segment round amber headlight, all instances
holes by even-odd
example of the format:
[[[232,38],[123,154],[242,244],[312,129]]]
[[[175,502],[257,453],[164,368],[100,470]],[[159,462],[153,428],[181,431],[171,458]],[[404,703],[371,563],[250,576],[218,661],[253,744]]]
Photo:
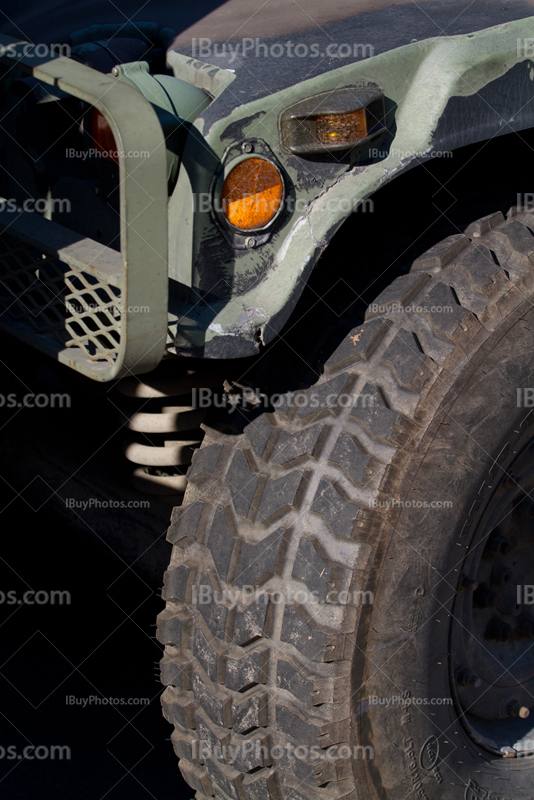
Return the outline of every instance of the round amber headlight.
[[[274,219],[281,207],[284,195],[284,183],[280,172],[274,164],[264,158],[252,157],[240,162],[231,170],[225,179],[221,194],[222,208],[223,213],[228,222],[236,228],[246,231],[258,230],[265,227]]]

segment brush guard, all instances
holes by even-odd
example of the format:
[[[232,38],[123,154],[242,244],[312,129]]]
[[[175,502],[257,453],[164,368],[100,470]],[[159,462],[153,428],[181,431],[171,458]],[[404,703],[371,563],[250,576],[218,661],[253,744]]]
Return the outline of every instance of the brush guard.
[[[120,252],[79,234],[38,214],[21,208],[0,210],[0,328],[95,380],[110,381],[127,374],[139,374],[154,369],[164,354],[167,336],[168,282],[167,236],[167,186],[165,141],[161,126],[151,104],[137,90],[65,56],[38,57],[32,45],[7,36],[0,36],[0,65],[6,65],[5,75],[13,68],[94,106],[105,116],[112,130],[119,154],[120,206]]]

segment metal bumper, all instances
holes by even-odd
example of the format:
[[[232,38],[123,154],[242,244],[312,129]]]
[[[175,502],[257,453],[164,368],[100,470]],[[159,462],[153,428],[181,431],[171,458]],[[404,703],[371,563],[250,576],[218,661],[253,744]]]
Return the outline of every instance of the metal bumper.
[[[151,371],[162,358],[166,345],[168,293],[166,148],[161,126],[151,104],[135,89],[66,57],[49,55],[45,58],[36,56],[33,46],[7,36],[0,36],[0,62],[4,78],[16,71],[22,72],[96,107],[110,124],[119,153],[120,196],[120,252],[78,234],[36,213],[18,208],[4,207],[0,212],[0,327],[95,380],[108,381],[124,375]],[[4,123],[0,119],[0,128],[5,132]]]

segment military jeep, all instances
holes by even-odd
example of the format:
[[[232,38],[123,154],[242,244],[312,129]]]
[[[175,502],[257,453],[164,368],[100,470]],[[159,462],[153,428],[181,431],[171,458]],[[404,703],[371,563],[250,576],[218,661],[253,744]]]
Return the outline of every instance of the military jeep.
[[[133,484],[125,490],[115,466],[99,480],[116,497],[151,497],[160,515],[173,506],[167,538],[172,548],[158,624],[164,709],[183,776],[200,798],[227,800],[401,800],[412,796],[435,800],[529,800],[534,794],[534,548],[534,402],[532,352],[534,341],[534,12],[531,3],[393,2],[257,5],[229,0],[177,35],[176,10],[154,23],[96,23],[72,34],[64,47],[43,47],[6,34],[1,36],[0,211],[0,327],[40,364],[56,364],[62,381],[99,425],[125,428],[124,457]],[[153,519],[128,509],[112,535],[133,561],[153,545]],[[97,481],[76,469],[79,497],[96,490]],[[74,445],[70,432],[53,446],[67,461]],[[106,416],[97,402],[103,391],[114,400]]]

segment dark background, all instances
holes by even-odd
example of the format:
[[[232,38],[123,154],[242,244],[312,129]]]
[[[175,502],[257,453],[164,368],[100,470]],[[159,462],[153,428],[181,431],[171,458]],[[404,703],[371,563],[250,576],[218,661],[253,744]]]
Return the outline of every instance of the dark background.
[[[0,408],[0,594],[15,590],[19,598],[27,589],[70,591],[71,605],[11,605],[0,601],[0,748],[14,747],[63,745],[70,748],[69,760],[0,759],[0,797],[12,800],[36,795],[42,800],[133,800],[191,798],[195,794],[182,780],[169,737],[173,728],[162,718],[157,663],[163,650],[155,638],[156,615],[164,608],[160,595],[164,563],[170,556],[170,545],[164,544],[165,528],[162,512],[140,516],[139,530],[133,531],[131,515],[72,515],[71,525],[59,508],[69,496],[83,497],[83,472],[74,487],[64,484],[65,476],[87,461],[88,469],[101,476],[121,469],[119,413],[108,406],[106,397],[95,400],[90,396],[74,393],[70,412],[27,408],[17,415]],[[150,2],[136,15],[143,3],[73,2],[0,1],[0,31],[35,42],[64,41],[70,33],[93,23],[149,20],[183,30],[221,3],[212,1],[191,3]],[[0,337],[2,391],[46,391],[34,357],[20,346],[14,355],[12,339]],[[149,698],[148,706],[67,705],[66,697]],[[137,556],[149,547],[151,535],[157,543],[157,555],[140,565]],[[40,438],[58,470],[28,445]],[[131,532],[136,544],[131,552],[118,544],[121,537],[126,540]],[[64,489],[49,499],[48,487]],[[97,436],[109,443],[100,451]],[[96,402],[92,409],[83,404],[88,400]],[[90,488],[85,496],[96,495]]]
[[[25,499],[16,496],[2,479],[0,522],[3,544],[0,566],[0,591],[16,590],[19,596],[26,590],[68,590],[71,595],[71,605],[0,605],[0,747],[16,746],[18,753],[27,745],[67,745],[71,750],[70,760],[0,760],[0,797],[23,798],[36,795],[43,800],[64,800],[105,797],[114,800],[189,798],[195,794],[182,781],[169,738],[172,728],[161,716],[159,696],[162,687],[155,672],[161,649],[154,638],[156,614],[163,608],[157,587],[132,570],[112,550],[69,527],[44,508],[35,512]],[[125,698],[149,698],[149,705],[124,707],[66,705],[67,695]]]

